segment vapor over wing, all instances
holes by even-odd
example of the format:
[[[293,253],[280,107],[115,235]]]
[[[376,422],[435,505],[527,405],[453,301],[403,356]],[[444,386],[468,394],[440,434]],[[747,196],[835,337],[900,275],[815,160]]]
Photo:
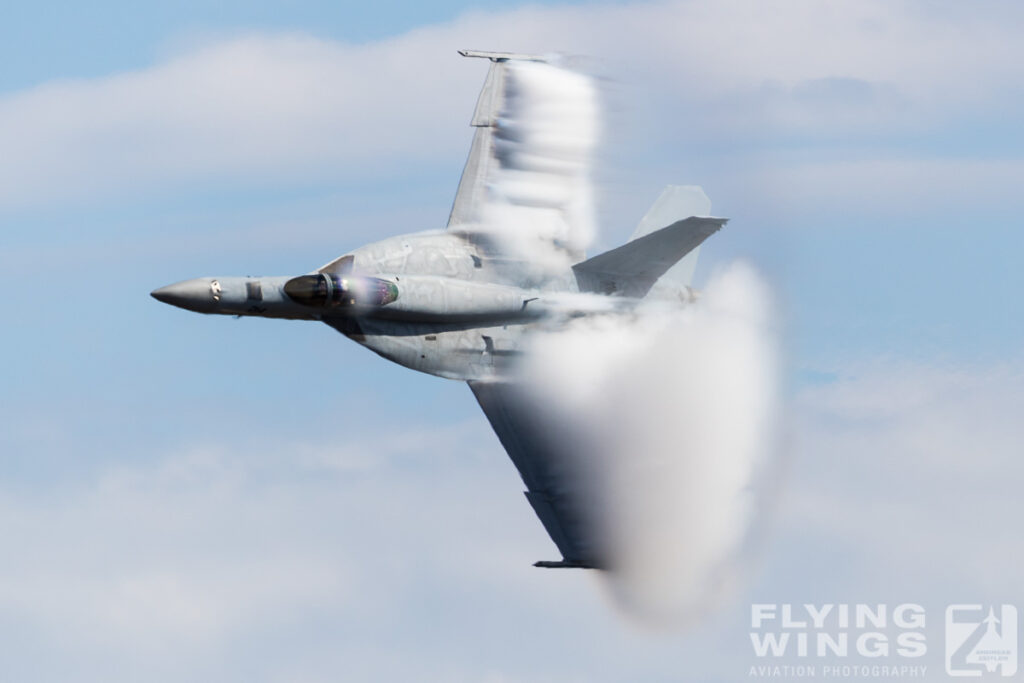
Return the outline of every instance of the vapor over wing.
[[[449,229],[491,233],[505,239],[507,248],[524,250],[534,256],[538,247],[565,251],[573,263],[580,260],[593,231],[590,162],[598,131],[598,109],[596,91],[590,77],[544,62],[542,58],[500,53],[462,53],[471,56],[488,56],[492,62],[472,120],[475,132],[470,154],[463,172],[449,220]]]

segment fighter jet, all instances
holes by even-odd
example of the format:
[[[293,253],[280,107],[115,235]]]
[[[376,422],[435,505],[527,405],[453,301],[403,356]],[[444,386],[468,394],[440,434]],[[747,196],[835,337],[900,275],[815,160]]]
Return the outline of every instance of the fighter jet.
[[[414,370],[467,383],[522,478],[528,500],[563,558],[534,564],[541,567],[607,568],[606,556],[564,454],[528,398],[517,390],[515,370],[534,330],[556,328],[583,316],[618,314],[653,298],[684,307],[696,298],[691,286],[699,245],[727,222],[710,214],[710,202],[699,186],[669,186],[663,191],[626,244],[587,259],[584,253],[592,220],[590,165],[599,123],[596,89],[591,79],[542,56],[464,50],[461,55],[491,62],[471,122],[475,134],[445,229],[395,236],[353,250],[306,274],[275,277],[201,277],[166,286],[151,292],[158,301],[201,313],[320,321],[388,360]]]

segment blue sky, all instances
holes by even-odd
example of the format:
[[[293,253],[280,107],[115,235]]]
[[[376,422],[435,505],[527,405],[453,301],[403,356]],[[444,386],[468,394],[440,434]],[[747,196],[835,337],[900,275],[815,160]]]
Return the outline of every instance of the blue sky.
[[[1024,396],[1020,179],[1024,177],[1022,12],[1009,3],[838,2],[729,3],[499,4],[180,3],[160,8],[111,1],[86,10],[70,3],[5,6],[0,37],[0,283],[6,293],[0,369],[0,504],[7,561],[0,569],[0,655],[14,680],[565,680],[740,680],[753,662],[746,629],[750,601],[921,602],[934,618],[927,664],[942,679],[940,614],[956,601],[1024,602],[1018,576],[1022,430],[1015,407]],[[700,629],[668,634],[640,632],[616,615],[591,577],[530,568],[554,552],[520,493],[520,482],[464,386],[393,367],[322,325],[196,316],[159,305],[147,295],[156,286],[202,274],[300,274],[375,238],[443,226],[469,141],[468,119],[485,69],[454,54],[461,47],[589,54],[606,80],[608,131],[599,169],[602,247],[623,241],[665,183],[701,183],[730,224],[704,248],[698,279],[739,256],[755,263],[776,287],[788,351],[788,473],[766,548],[743,593]]]

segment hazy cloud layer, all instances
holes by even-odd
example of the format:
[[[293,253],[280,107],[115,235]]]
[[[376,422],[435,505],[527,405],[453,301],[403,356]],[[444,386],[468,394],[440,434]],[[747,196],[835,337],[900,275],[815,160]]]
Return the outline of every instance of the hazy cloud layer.
[[[52,82],[0,97],[0,208],[179,187],[195,188],[212,181],[248,184],[303,182],[326,173],[338,178],[394,178],[415,165],[456,164],[468,147],[467,122],[484,67],[455,56],[459,47],[570,52],[592,56],[591,68],[609,78],[614,125],[618,111],[657,137],[634,133],[627,140],[633,154],[649,157],[654,138],[678,148],[678,163],[686,166],[694,145],[710,145],[734,155],[767,139],[799,147],[867,140],[867,177],[891,167],[870,163],[873,157],[905,164],[905,152],[886,148],[889,135],[937,135],[966,126],[980,130],[1009,123],[1022,108],[1021,79],[1021,12],[1012,5],[991,3],[984,12],[949,6],[942,13],[916,2],[794,2],[771,6],[747,0],[713,3],[684,2],[521,9],[500,13],[471,13],[449,23],[422,28],[392,39],[358,45],[337,43],[299,34],[243,36],[194,48],[149,67],[102,78]],[[897,171],[889,180],[901,187],[916,186],[920,181]],[[987,186],[988,176],[962,178],[967,188]],[[797,185],[785,185],[791,193],[814,196]]]
[[[969,368],[875,366],[840,369],[840,379],[801,391],[793,403],[796,447],[778,520],[751,588],[708,624],[682,638],[632,632],[601,599],[600,585],[585,573],[537,570],[529,564],[552,553],[551,544],[520,493],[521,483],[483,420],[388,438],[347,427],[329,442],[282,447],[244,448],[218,442],[146,464],[113,466],[86,480],[24,492],[0,492],[9,555],[0,571],[2,621],[8,670],[31,672],[33,680],[171,680],[215,674],[220,680],[323,680],[330,669],[371,681],[413,675],[422,680],[541,679],[618,680],[630,673],[673,678],[685,671],[732,680],[745,674],[749,657],[749,601],[817,600],[920,601],[935,615],[950,601],[981,598],[1009,602],[1022,600],[1016,568],[1022,560],[1016,522],[1024,513],[1017,489],[1023,472],[1016,452],[1023,436],[1012,411],[1024,391],[1020,363]],[[941,671],[941,633],[935,620],[928,664]],[[45,645],[51,656],[39,661],[30,655]]]
[[[891,360],[851,367],[835,382],[804,390],[799,398],[796,444],[806,485],[796,491],[791,503],[810,526],[858,549],[859,570],[881,582],[891,573],[887,557],[946,569],[917,578],[900,577],[900,586],[911,591],[911,583],[952,594],[973,591],[1020,600],[1024,595],[1013,578],[1024,556],[1018,521],[1024,509],[1019,492],[1024,469],[1019,457],[1024,428],[1016,418],[1017,404],[1024,393],[1024,369],[1018,359],[979,367],[952,365],[935,367]]]

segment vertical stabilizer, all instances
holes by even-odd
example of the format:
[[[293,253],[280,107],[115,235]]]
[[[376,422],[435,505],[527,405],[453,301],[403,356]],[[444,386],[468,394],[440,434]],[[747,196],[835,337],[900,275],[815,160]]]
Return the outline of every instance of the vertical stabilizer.
[[[668,185],[664,190],[639,223],[630,240],[637,239],[678,221],[693,216],[711,216],[711,201],[700,186],[684,185]],[[665,273],[659,280],[669,284],[690,286],[695,272],[700,247],[694,249]]]

